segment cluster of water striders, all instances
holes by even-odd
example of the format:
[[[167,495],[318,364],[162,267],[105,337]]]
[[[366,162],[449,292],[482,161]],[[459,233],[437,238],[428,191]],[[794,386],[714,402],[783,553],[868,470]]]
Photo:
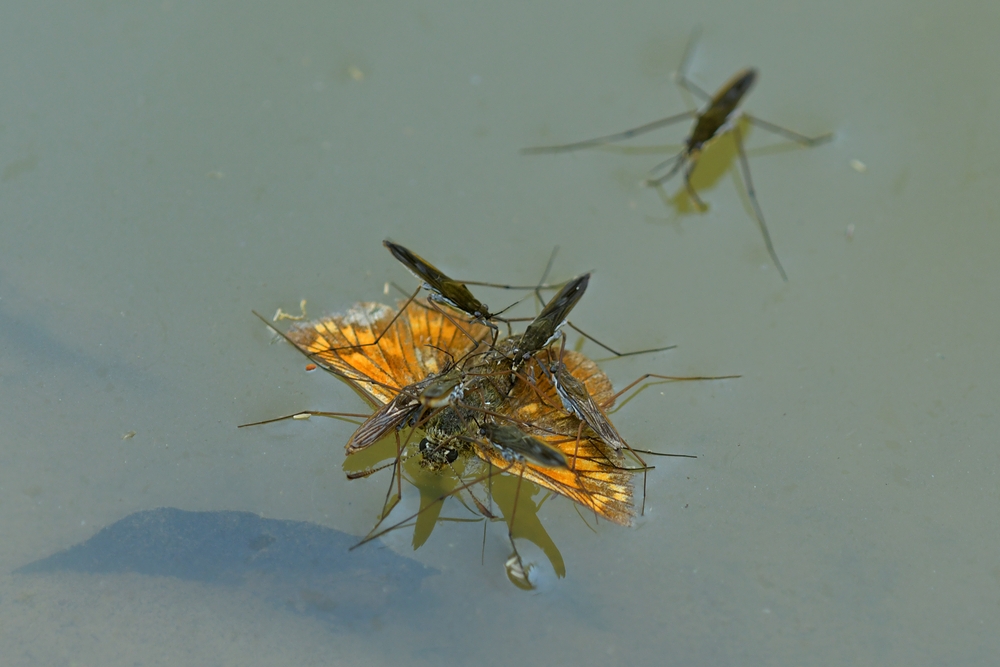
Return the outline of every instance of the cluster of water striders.
[[[512,320],[503,318],[473,296],[466,283],[453,280],[417,254],[387,239],[388,250],[423,282],[398,308],[363,301],[344,313],[295,324],[281,335],[316,364],[349,384],[376,409],[358,427],[345,445],[349,458],[394,435],[397,444],[389,462],[348,476],[361,477],[391,465],[395,484],[402,485],[402,464],[414,454],[424,470],[453,472],[463,483],[438,500],[464,491],[484,517],[493,518],[491,496],[479,500],[474,487],[486,486],[500,474],[517,477],[514,509],[524,479],[574,501],[599,517],[627,526],[635,516],[632,476],[650,469],[637,451],[629,446],[606,413],[617,397],[643,380],[656,377],[665,381],[722,378],[645,375],[615,394],[608,379],[592,360],[567,348],[562,328],[589,285],[589,273],[564,282],[520,333],[513,333]],[[507,571],[523,573],[512,580],[528,582],[510,527],[507,531],[514,554]],[[362,544],[414,519],[410,516],[380,531],[378,523]],[[346,413],[302,412],[290,417],[341,416]],[[383,520],[402,495],[401,489],[382,512]],[[507,518],[509,528],[515,518],[513,509]],[[430,295],[417,298],[423,289]]]
[[[489,284],[451,279],[423,257],[388,239],[383,245],[420,280],[422,285],[396,307],[370,302],[359,303],[345,313],[298,324],[279,334],[305,354],[313,363],[345,381],[374,407],[372,415],[347,415],[364,419],[345,446],[349,459],[393,435],[397,444],[390,461],[347,473],[353,479],[392,466],[396,495],[388,497],[378,522],[361,544],[419,517],[429,506],[383,530],[379,528],[402,496],[403,465],[416,459],[423,471],[453,471],[459,483],[434,501],[465,493],[482,517],[494,520],[492,482],[500,477],[517,478],[513,507],[505,517],[513,555],[506,566],[514,584],[532,587],[511,532],[521,484],[526,481],[574,501],[598,517],[628,526],[635,516],[632,476],[650,469],[637,450],[629,446],[607,414],[617,398],[644,380],[709,380],[735,377],[680,377],[646,374],[615,394],[606,375],[589,358],[567,348],[563,325],[579,330],[566,319],[588,288],[589,273],[559,285],[522,287],[536,294],[541,310],[520,333],[513,333],[513,322],[478,300],[467,286]],[[829,140],[832,134],[811,138],[739,111],[739,105],[758,77],[753,67],[738,72],[712,96],[685,76],[694,41],[692,37],[675,80],[707,105],[700,111],[687,111],[620,132],[573,143],[522,149],[523,154],[561,153],[623,141],[688,118],[696,121],[680,152],[652,168],[645,184],[657,188],[682,170],[685,190],[696,207],[705,207],[690,182],[706,144],[728,132],[735,142],[747,195],[771,260],[784,281],[788,278],[777,256],[752,183],[739,123],[749,123],[807,147]],[[300,412],[292,417],[345,416],[346,412]],[[540,296],[546,286],[558,291],[547,301]],[[488,487],[485,500],[475,495],[478,486]],[[624,355],[590,338],[619,357]]]

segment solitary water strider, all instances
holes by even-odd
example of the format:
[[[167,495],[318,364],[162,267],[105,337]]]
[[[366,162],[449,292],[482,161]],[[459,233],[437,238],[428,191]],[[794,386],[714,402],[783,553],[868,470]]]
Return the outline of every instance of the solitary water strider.
[[[660,186],[684,168],[685,189],[692,201],[702,211],[707,207],[691,185],[691,178],[703,150],[708,143],[727,132],[732,133],[737,148],[747,193],[769,254],[783,280],[787,281],[787,276],[776,254],[754,189],[738,123],[742,117],[752,124],[807,147],[815,146],[832,138],[832,132],[812,138],[762,120],[738,109],[742,100],[756,81],[757,69],[747,68],[735,74],[713,96],[699,87],[687,78],[686,73],[693,47],[698,35],[697,30],[689,42],[679,71],[676,75],[677,82],[694,95],[708,101],[702,111],[691,110],[661,119],[621,132],[567,144],[526,148],[520,151],[526,155],[567,152],[627,140],[644,133],[687,119],[695,119],[695,124],[680,152],[649,170],[651,175],[670,167],[663,176],[645,179],[644,183],[649,186]]]

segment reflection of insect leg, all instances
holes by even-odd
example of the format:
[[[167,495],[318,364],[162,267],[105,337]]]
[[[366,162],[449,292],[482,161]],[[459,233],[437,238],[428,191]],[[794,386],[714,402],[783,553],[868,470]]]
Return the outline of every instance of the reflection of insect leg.
[[[527,571],[524,567],[523,562],[514,542],[513,533],[513,518],[516,511],[520,487],[520,483],[523,478],[523,471],[519,479],[510,520],[506,522],[508,527],[508,538],[514,553],[505,565],[507,572],[513,583],[519,587],[529,589],[533,588],[527,576]],[[487,462],[488,469],[487,480],[487,493],[489,508],[477,499],[469,488],[468,491],[479,511],[486,519],[484,523],[481,558],[484,563],[485,556],[486,532],[489,521],[494,521],[502,519],[492,512],[493,498],[493,463]],[[500,469],[501,473],[506,470]]]
[[[478,510],[485,518],[483,530],[482,546],[481,551],[481,564],[485,564],[485,549],[487,528],[489,521],[497,521],[499,517],[495,516],[492,511],[492,476],[490,476],[487,482],[487,496],[489,500],[489,508],[484,504],[469,490],[469,494],[476,506]]]
[[[412,436],[417,430],[418,426],[414,426],[408,433],[405,441],[400,441],[399,431],[395,432],[396,454],[391,462],[370,471],[364,471],[368,474],[391,466],[393,470],[393,474],[379,518],[369,532],[376,531],[402,499],[402,482],[404,470],[403,465],[404,460],[403,453],[410,444]],[[392,492],[394,485],[396,492],[393,497]],[[355,478],[348,474],[349,479]]]
[[[519,476],[510,517],[508,523],[508,536],[513,552],[511,557],[506,564],[508,575],[511,581],[521,588],[530,590],[534,588],[529,579],[529,569],[525,568],[523,561],[517,549],[514,539],[513,528],[521,486],[523,479],[523,468]]]
[[[392,464],[395,479],[390,481],[390,492],[392,488],[392,481],[396,483],[396,496],[391,498],[387,492],[386,501],[379,519],[371,529],[369,534],[377,530],[403,497],[402,485],[403,477],[403,453],[409,446],[413,436],[433,418],[444,410],[449,409],[449,404],[436,407],[422,406],[413,418],[405,441],[400,442],[398,430],[396,434],[396,456],[391,463],[381,467],[385,468]],[[433,456],[442,445],[438,445],[425,451],[422,447],[423,441],[421,443],[420,455],[426,460]],[[447,495],[453,495],[463,489],[459,488],[451,490]],[[453,459],[446,458],[444,462],[450,467]],[[452,471],[460,479],[458,474],[453,467]],[[431,503],[432,507],[436,503]]]
[[[493,473],[492,469],[488,474],[477,477],[470,481],[457,486],[448,492],[438,497],[413,514],[390,526],[376,532],[375,527],[361,540],[350,548],[351,551],[386,534],[403,526],[416,518],[431,507],[443,502],[448,498],[475,485],[487,480]],[[509,468],[501,469],[500,473],[506,472]]]

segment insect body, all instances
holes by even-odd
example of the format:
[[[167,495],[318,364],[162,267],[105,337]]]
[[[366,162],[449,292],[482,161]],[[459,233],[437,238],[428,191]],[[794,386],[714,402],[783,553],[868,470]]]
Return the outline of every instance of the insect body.
[[[486,323],[495,317],[497,313],[491,313],[487,305],[475,298],[464,283],[453,280],[421,257],[403,246],[386,239],[383,243],[387,249],[417,277],[424,281],[426,288],[432,292],[431,300],[443,303],[468,314],[477,320]]]
[[[517,370],[531,355],[548,345],[555,337],[571,311],[583,295],[589,282],[590,273],[586,273],[568,282],[547,304],[521,335],[501,341],[501,349],[506,341],[513,358],[513,370]]]
[[[457,365],[442,373],[430,376],[425,379],[402,388],[397,396],[380,408],[359,427],[351,437],[346,446],[347,453],[351,454],[371,446],[396,429],[416,424],[423,416],[445,409],[455,399],[461,397],[463,387],[461,370]]]
[[[736,74],[712,97],[704,111],[698,114],[696,123],[686,144],[689,155],[700,148],[717,135],[720,129],[724,127],[743,98],[756,81],[757,71],[753,68],[748,68]]]
[[[478,433],[499,449],[504,457],[516,460],[528,460],[543,466],[568,468],[566,458],[562,453],[531,436],[512,424],[499,425],[490,423],[485,423],[480,428]]]
[[[415,519],[434,521],[443,500],[467,491],[485,518],[497,518],[474,494],[472,487],[485,486],[492,502],[494,486],[516,481],[513,505],[503,511],[516,561],[516,581],[529,586],[528,572],[514,545],[513,524],[522,482],[536,485],[572,500],[602,518],[628,526],[634,517],[633,476],[641,469],[626,466],[620,442],[587,420],[588,409],[608,421],[602,410],[615,403],[611,383],[595,363],[575,351],[559,349],[558,358],[551,345],[589,285],[589,273],[568,281],[521,333],[498,341],[488,319],[497,315],[472,297],[464,283],[450,279],[424,260],[391,242],[385,243],[436,285],[429,300],[412,297],[394,307],[368,302],[358,303],[347,311],[311,321],[298,321],[283,333],[275,331],[309,358],[310,362],[345,381],[375,409],[374,415],[348,415],[365,418],[347,443],[347,451],[356,468],[345,466],[348,478],[355,479],[392,466],[395,494],[387,494],[381,517],[362,544]],[[413,464],[455,475],[454,483],[412,515],[382,530],[380,526],[402,497],[403,476],[414,472]],[[254,424],[314,416],[343,417],[349,413],[306,411]],[[385,448],[372,448],[377,442],[395,434],[395,453],[386,458]],[[467,322],[428,301],[434,299],[473,317]],[[420,459],[405,454],[413,437]],[[362,463],[383,456],[379,464]]]
[[[599,436],[600,440],[618,452],[629,447],[603,411],[597,404],[587,390],[584,384],[568,372],[561,358],[545,369],[565,409],[579,418]]]

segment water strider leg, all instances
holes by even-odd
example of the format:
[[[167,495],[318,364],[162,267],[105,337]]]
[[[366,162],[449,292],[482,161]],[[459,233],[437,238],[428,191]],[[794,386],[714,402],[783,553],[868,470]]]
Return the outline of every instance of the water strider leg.
[[[701,381],[731,379],[741,378],[741,375],[707,376],[671,376],[652,373],[646,373],[627,385],[622,389],[607,400],[601,407],[605,409],[612,406],[618,398],[637,385],[647,379],[652,378],[656,378],[674,382],[687,381]]]
[[[436,504],[442,503],[448,498],[459,492],[467,489],[486,480],[493,474],[491,470],[488,474],[477,477],[470,481],[462,484],[435,499],[416,512],[396,523],[375,533],[375,527],[361,540],[350,548],[351,551],[390,532],[405,525]],[[498,475],[510,469],[510,465],[508,468],[500,469]]]
[[[291,419],[294,420],[303,420],[308,419],[313,416],[348,419],[349,418],[367,418],[371,415],[357,413],[337,412],[315,411],[301,411],[296,413],[292,414],[251,423],[240,424],[237,428],[242,428],[263,425]]]
[[[618,357],[624,357],[657,352],[674,349],[677,345],[671,345],[658,348],[654,348],[627,352],[620,352],[614,349],[588,334],[571,322],[567,320],[566,324],[575,330],[575,331],[604,349]]]
[[[652,187],[660,185],[673,177],[686,161],[687,156],[686,151],[682,150],[673,156],[649,169],[647,173],[652,174],[657,172],[673,163],[673,167],[664,176],[657,178],[647,178],[641,183],[648,187]]]
[[[829,141],[835,136],[833,132],[825,133],[816,137],[810,137],[791,130],[768,122],[751,115],[744,112],[742,115],[752,124],[778,135],[782,136],[794,142],[807,147],[812,147]]]
[[[696,192],[691,182],[692,175],[698,163],[698,157],[694,157],[689,159],[688,163],[685,169],[684,178],[685,188],[692,202],[699,211],[705,211],[708,207]]]
[[[737,148],[747,194],[750,200],[768,252],[783,281],[788,282],[787,275],[778,258],[765,222],[763,214],[758,202],[752,180],[748,161],[738,126],[732,128],[733,135]]]
[[[712,95],[695,84],[687,76],[694,48],[701,34],[701,29],[698,25],[692,31],[685,48],[680,65],[674,76],[674,80],[692,94],[707,101],[712,100]]]
[[[546,154],[566,152],[627,140],[645,133],[685,120],[695,118],[696,112],[692,110],[684,112],[653,121],[640,126],[616,133],[581,141],[559,145],[533,147],[521,149],[520,153],[525,155]]]

